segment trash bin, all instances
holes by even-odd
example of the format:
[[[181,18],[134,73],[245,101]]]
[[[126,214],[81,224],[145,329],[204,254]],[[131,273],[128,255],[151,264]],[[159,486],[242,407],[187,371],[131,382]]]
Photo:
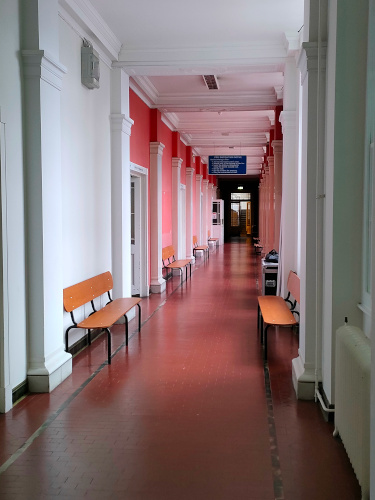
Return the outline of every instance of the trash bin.
[[[276,295],[277,289],[278,263],[273,263],[267,262],[262,258],[262,295]]]

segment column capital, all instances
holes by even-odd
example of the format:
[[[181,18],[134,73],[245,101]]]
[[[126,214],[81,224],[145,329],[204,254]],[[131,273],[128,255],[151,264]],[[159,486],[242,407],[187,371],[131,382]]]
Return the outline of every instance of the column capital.
[[[161,156],[163,155],[163,151],[165,147],[166,146],[162,143],[160,142],[150,142],[150,154],[160,155]]]
[[[204,186],[207,187],[208,187],[209,180],[207,179],[203,179],[203,181],[202,181]]]
[[[282,153],[283,149],[283,140],[274,140],[271,145],[274,151],[274,154],[281,153]]]
[[[176,157],[172,157],[172,167],[175,168],[179,168],[180,170],[183,160],[180,158]]]
[[[285,111],[285,110],[280,113],[280,122],[282,126],[283,134],[284,134],[287,129],[295,129],[296,125],[296,111]]]
[[[301,84],[303,84],[306,77],[309,71],[318,71],[319,60],[320,58],[320,69],[325,70],[326,66],[327,42],[322,42],[319,48],[317,42],[303,42],[297,64],[301,72]]]
[[[197,174],[196,177],[196,181],[200,183],[202,181],[203,177],[203,175],[201,174]]]
[[[195,171],[195,169],[191,167],[187,167],[186,170],[186,176],[189,177],[193,177],[193,175]]]
[[[273,167],[274,165],[274,156],[269,156],[268,159],[268,171],[269,173],[269,168]]]
[[[66,67],[62,65],[44,50],[22,50],[21,52],[23,60],[23,70],[25,79],[31,79],[33,78],[42,80],[48,83],[57,89],[62,90],[62,76],[67,73]]]
[[[115,131],[116,130],[120,130],[126,134],[130,136],[131,134],[131,128],[134,123],[134,121],[130,118],[123,114],[116,114],[114,113],[110,115],[111,126],[111,130]]]

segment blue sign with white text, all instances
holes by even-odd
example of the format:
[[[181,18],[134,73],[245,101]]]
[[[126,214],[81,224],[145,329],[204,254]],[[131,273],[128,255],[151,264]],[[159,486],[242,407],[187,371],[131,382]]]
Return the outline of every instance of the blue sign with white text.
[[[209,156],[209,175],[227,175],[246,174],[246,163],[247,157],[244,155],[217,155],[213,156]]]

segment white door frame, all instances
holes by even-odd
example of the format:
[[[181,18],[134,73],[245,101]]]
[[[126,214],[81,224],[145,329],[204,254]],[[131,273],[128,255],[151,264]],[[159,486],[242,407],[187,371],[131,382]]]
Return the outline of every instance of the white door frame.
[[[150,292],[149,277],[149,265],[148,242],[148,169],[131,162],[130,165],[130,172],[131,176],[140,178],[140,235],[139,233],[140,240],[139,244],[140,252],[140,296],[143,297],[148,296]]]
[[[9,334],[8,285],[8,257],[7,240],[7,196],[6,173],[5,136],[5,123],[2,122],[1,115],[1,107],[0,109],[0,211],[0,287],[1,291],[0,294],[0,413],[4,413],[8,411],[12,408],[12,389],[10,383],[10,366],[9,343]]]
[[[140,219],[141,211],[141,206],[140,187],[141,181],[140,177],[131,175],[131,197],[133,201],[132,205],[131,214],[133,220],[133,209],[134,211],[134,224],[132,219],[131,227],[132,231],[131,238],[131,243],[132,281],[131,285],[132,289],[131,291],[132,295],[140,295],[140,241],[141,223]],[[133,235],[135,243],[133,245]]]

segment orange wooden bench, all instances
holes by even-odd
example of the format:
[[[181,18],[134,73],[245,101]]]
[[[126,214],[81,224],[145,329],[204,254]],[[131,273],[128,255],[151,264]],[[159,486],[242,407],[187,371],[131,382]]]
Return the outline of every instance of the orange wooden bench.
[[[198,251],[202,251],[205,258],[207,256],[209,259],[209,245],[198,245],[198,241],[197,236],[193,236],[193,254],[195,257],[195,253]]]
[[[299,316],[299,312],[296,310],[297,302],[300,303],[300,279],[295,272],[290,271],[287,284],[288,291],[288,295],[285,300],[279,296],[275,296],[267,295],[258,297],[258,331],[261,330],[261,340],[264,346],[264,359],[267,360],[267,331],[270,326],[277,326],[294,328],[298,323],[294,315],[295,314]],[[294,301],[290,300],[293,296]]]
[[[188,259],[184,259],[176,260],[174,255],[175,251],[173,245],[162,248],[162,258],[163,268],[167,270],[171,270],[173,273],[173,269],[178,269],[181,274],[181,282],[183,279],[183,269],[186,269],[186,279],[187,281],[187,269],[190,265],[190,277],[191,275],[191,261]]]
[[[91,330],[95,329],[99,329],[107,332],[108,364],[111,364],[111,338],[110,327],[124,315],[125,321],[125,325],[126,347],[128,344],[128,320],[126,315],[133,307],[138,306],[138,318],[139,324],[138,331],[140,331],[141,325],[141,309],[140,305],[141,299],[136,297],[112,299],[110,293],[113,287],[113,281],[111,273],[109,271],[66,288],[63,291],[63,300],[65,311],[70,313],[73,324],[67,328],[65,335],[65,349],[68,353],[68,334],[71,329],[75,328],[88,329],[88,344],[91,345]],[[81,322],[77,323],[73,315],[73,311],[91,301],[92,310],[91,314]],[[107,293],[109,301],[103,308],[97,310],[93,300]]]

